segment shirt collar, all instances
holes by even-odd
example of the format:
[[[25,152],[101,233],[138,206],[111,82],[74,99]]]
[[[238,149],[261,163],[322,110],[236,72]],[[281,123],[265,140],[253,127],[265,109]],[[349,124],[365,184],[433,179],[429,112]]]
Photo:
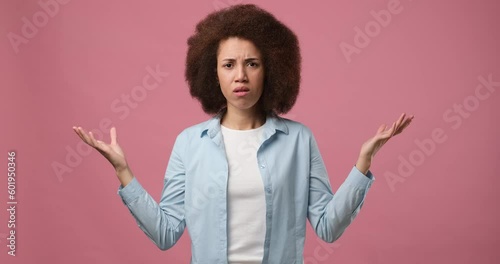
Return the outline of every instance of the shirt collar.
[[[273,114],[270,115],[266,116],[266,121],[264,125],[264,140],[269,138],[278,131],[288,135],[288,128],[283,118]],[[216,138],[220,134],[221,128],[221,120],[223,113],[219,113],[206,122],[202,127],[200,137],[207,135],[212,139]]]

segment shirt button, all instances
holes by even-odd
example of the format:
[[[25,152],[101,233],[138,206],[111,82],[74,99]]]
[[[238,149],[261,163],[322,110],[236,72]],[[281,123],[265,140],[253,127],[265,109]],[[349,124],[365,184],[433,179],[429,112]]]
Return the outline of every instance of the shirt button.
[[[265,165],[263,164],[262,163],[260,167],[263,169],[265,168]]]

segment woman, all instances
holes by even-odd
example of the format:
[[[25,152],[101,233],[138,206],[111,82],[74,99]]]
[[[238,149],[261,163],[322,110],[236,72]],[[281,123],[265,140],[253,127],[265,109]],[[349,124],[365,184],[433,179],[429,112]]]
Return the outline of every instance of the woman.
[[[367,192],[374,179],[369,169],[373,157],[386,141],[408,126],[413,118],[404,114],[390,127],[380,126],[375,135],[362,145],[359,157],[345,181],[334,195],[331,189],[328,176],[314,137],[310,130],[302,124],[277,116],[289,111],[295,103],[299,90],[301,60],[297,38],[293,32],[267,12],[253,5],[238,5],[210,14],[197,25],[195,34],[189,38],[185,73],[191,95],[199,100],[204,111],[213,117],[207,121],[190,127],[179,134],[175,142],[166,171],[163,192],[159,204],[144,190],[128,165],[124,153],[117,142],[116,129],[111,127],[111,144],[99,141],[80,127],[73,127],[74,131],[87,143],[99,151],[114,167],[120,183],[119,194],[141,228],[160,249],[167,250],[177,242],[187,226],[192,242],[192,263],[302,263],[307,218],[320,238],[330,243],[338,239],[360,210]]]

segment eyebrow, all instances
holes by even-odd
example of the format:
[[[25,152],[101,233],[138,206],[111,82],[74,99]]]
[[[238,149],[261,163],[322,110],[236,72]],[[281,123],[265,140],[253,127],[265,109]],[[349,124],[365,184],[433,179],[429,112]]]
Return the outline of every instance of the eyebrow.
[[[244,61],[246,62],[259,60],[259,58],[256,58],[252,57],[250,58],[246,58]],[[225,58],[221,61],[229,61],[231,62],[237,60],[233,58]]]

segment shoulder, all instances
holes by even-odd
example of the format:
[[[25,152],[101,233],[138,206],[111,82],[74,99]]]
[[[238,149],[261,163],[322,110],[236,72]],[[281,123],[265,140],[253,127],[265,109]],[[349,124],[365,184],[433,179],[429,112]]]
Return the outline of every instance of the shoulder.
[[[310,128],[304,124],[300,122],[293,120],[281,117],[280,117],[291,130],[304,130],[308,132],[311,132]]]
[[[216,118],[211,118],[207,120],[190,126],[182,130],[177,137],[178,140],[182,139],[186,139],[188,140],[193,138],[194,137],[201,137],[203,133],[207,130],[211,123],[212,123],[217,120],[214,119]]]
[[[313,134],[310,128],[302,123],[297,121],[282,117],[277,116],[279,117],[274,117],[278,124],[280,122],[284,124],[284,128],[285,126],[288,131],[288,134],[293,135],[299,135],[312,136]]]

